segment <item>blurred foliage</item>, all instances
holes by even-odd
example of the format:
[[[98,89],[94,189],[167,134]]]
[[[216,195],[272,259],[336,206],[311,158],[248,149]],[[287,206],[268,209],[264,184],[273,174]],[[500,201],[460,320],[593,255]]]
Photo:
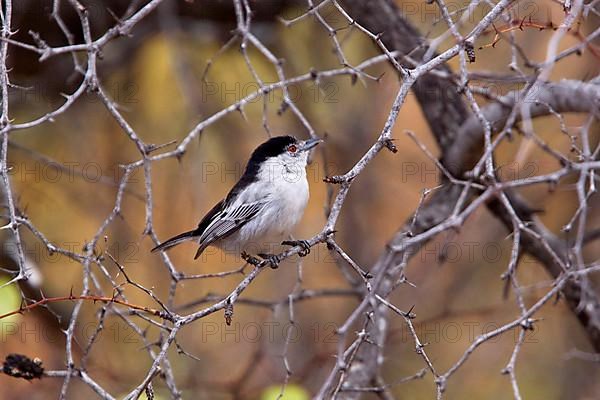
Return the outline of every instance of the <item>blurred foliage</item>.
[[[19,309],[21,302],[21,295],[18,289],[15,285],[3,286],[10,280],[6,277],[0,277],[0,297],[2,300],[0,303],[0,315]],[[0,321],[0,336],[5,337],[8,333],[5,329],[8,325],[12,325],[21,319],[21,314],[16,314],[5,318]]]
[[[285,389],[285,393],[281,393],[282,391],[281,386],[273,386],[265,389],[260,399],[263,400],[307,400],[311,398],[305,389],[297,385],[288,385]]]

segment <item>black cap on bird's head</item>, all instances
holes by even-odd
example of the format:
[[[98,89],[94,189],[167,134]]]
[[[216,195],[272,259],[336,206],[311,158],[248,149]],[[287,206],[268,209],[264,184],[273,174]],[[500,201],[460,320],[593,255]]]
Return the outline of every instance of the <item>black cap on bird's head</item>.
[[[271,138],[257,147],[253,153],[248,163],[250,165],[259,165],[267,159],[287,153],[293,156],[309,150],[314,147],[322,141],[321,139],[309,139],[305,141],[300,140],[290,135],[278,136]]]
[[[286,151],[288,147],[292,145],[297,144],[298,140],[295,137],[287,135],[288,136],[279,136],[273,137],[268,140],[257,147],[252,154],[249,163],[253,163],[258,164],[265,160],[269,158],[278,156]]]
[[[295,158],[300,155],[307,155],[307,151],[311,149],[321,142],[321,139],[309,139],[305,141],[300,140],[292,136],[277,136],[271,138],[257,147],[252,154],[246,166],[244,173],[227,198],[230,198],[249,184],[255,181],[262,165],[270,159],[284,155],[289,159],[293,159],[306,161],[306,157]]]

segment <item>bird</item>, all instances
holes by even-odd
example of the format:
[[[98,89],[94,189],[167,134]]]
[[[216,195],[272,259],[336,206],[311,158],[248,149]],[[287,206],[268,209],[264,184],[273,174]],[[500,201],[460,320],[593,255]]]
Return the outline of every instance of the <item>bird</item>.
[[[252,250],[273,268],[277,268],[280,258],[271,252],[274,244],[279,244],[302,247],[301,255],[306,255],[311,250],[306,240],[285,240],[302,217],[309,198],[309,187],[306,172],[310,150],[323,141],[317,138],[302,140],[290,135],[272,137],[260,145],[253,151],[241,177],[224,199],[217,203],[201,220],[195,229],[176,235],[153,248],[151,252],[165,251],[187,241],[196,241],[199,246],[193,259],[198,258],[208,246],[214,246],[226,252],[234,252],[241,255],[243,259],[252,264],[259,265],[262,261],[251,255]]]

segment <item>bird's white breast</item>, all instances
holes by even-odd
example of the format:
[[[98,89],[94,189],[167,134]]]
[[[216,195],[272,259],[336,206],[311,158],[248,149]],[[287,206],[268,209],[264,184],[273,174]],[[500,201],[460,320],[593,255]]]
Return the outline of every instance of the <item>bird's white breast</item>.
[[[286,240],[301,218],[309,198],[309,190],[305,167],[305,163],[286,163],[279,160],[275,160],[263,166],[259,172],[257,180],[248,187],[243,196],[237,199],[241,202],[266,201],[266,205],[257,216],[246,224],[235,234],[228,238],[227,242],[237,242],[241,249],[252,253],[263,252],[271,252],[282,240]],[[222,243],[228,248],[228,243]]]

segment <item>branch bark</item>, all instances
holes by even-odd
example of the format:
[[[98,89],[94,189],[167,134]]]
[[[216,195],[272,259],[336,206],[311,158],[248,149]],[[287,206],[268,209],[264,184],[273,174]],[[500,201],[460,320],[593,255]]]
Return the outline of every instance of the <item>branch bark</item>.
[[[564,80],[555,83],[550,82],[536,86],[534,90],[525,95],[519,90],[511,92],[483,108],[482,113],[492,126],[492,131],[498,131],[503,128],[509,117],[512,108],[519,102],[524,101],[530,103],[531,118],[548,115],[552,112],[586,112],[597,113],[600,109],[600,81],[583,82],[575,80]],[[443,151],[444,155],[443,161],[449,172],[456,176],[460,176],[469,168],[474,154],[478,156],[483,145],[484,131],[477,117],[472,114],[457,130],[456,139]],[[517,122],[522,117],[517,114]]]
[[[411,219],[396,233],[371,269],[371,273],[382,281],[374,283],[378,294],[385,298],[389,295],[402,275],[404,268],[392,268],[402,264],[403,252],[392,250],[407,237],[408,233],[416,234],[424,232],[445,220],[450,216],[461,193],[461,188],[453,185],[446,185],[437,191],[420,211],[413,224]],[[413,90],[425,117],[442,151],[450,146],[463,122],[469,115],[467,107],[462,100],[458,90],[452,82],[430,72],[416,81]],[[422,37],[416,28],[404,17],[392,0],[374,0],[367,2],[356,0],[347,0],[342,2],[346,10],[364,27],[374,33],[384,32],[381,39],[390,51],[398,51],[415,59],[420,60],[427,50]],[[369,325],[367,333],[376,346],[362,346],[346,378],[346,385],[354,387],[365,387],[376,383],[382,358],[380,353],[385,343],[388,308],[379,302],[375,310],[374,323]],[[354,399],[362,397],[360,392],[345,393],[345,398]],[[445,72],[451,72],[445,63],[436,68]],[[400,59],[401,65],[412,66],[404,59]],[[410,253],[415,254],[419,249],[411,248]]]
[[[473,155],[480,155],[483,144],[484,130],[477,116],[470,114],[457,86],[453,81],[438,74],[429,73],[417,81],[412,88],[441,150],[441,161],[448,171],[459,177],[469,168]],[[450,183],[444,179],[447,184],[436,191],[418,213],[412,225],[412,218],[399,229],[371,269],[371,273],[381,281],[374,283],[378,295],[386,298],[403,276],[403,264],[420,249],[413,247],[401,252],[394,251],[409,235],[425,232],[448,218],[461,197],[462,187]],[[381,39],[390,51],[398,51],[420,61],[427,50],[422,36],[403,16],[397,6],[390,0],[374,0],[367,2],[356,0],[344,0],[344,7],[364,27],[375,33],[383,32]],[[564,81],[559,83],[542,85],[537,93],[532,93],[531,118],[550,113],[549,104],[555,111],[574,112],[597,112],[600,99],[598,88],[595,84],[570,81]],[[388,311],[385,305],[379,303],[374,309],[374,322],[367,327],[368,338],[377,345],[362,345],[351,368],[347,373],[344,385],[350,387],[364,387],[376,384],[382,359],[381,352],[385,343]],[[521,248],[542,263],[550,275],[556,278],[561,274],[562,268],[552,253],[556,253],[561,259],[566,260],[568,249],[564,242],[551,233],[536,220],[524,201],[514,193],[507,192],[512,205],[523,221],[532,222],[532,230],[551,244],[551,250],[542,245],[534,234],[523,234]],[[587,332],[590,341],[596,350],[600,351],[600,300],[596,294],[588,290],[584,293],[581,285],[576,281],[568,281],[562,292],[569,306]],[[505,104],[493,103],[482,109],[483,114],[492,124],[492,132],[502,128],[518,98],[519,92],[514,92],[502,99]],[[514,228],[509,211],[496,199],[488,203],[489,210],[505,224],[509,232]],[[343,398],[355,399],[362,397],[360,392],[348,392]],[[437,68],[444,72],[450,72],[449,67],[445,63]],[[410,66],[405,60],[400,60],[403,65]]]
[[[390,51],[398,51],[414,60],[421,61],[427,50],[426,41],[415,27],[403,16],[395,3],[391,0],[372,0],[368,1],[354,0],[345,0],[341,2],[346,10],[363,26],[375,34],[382,33],[381,39]],[[468,109],[462,100],[458,89],[452,82],[433,73],[429,73],[418,79],[413,87],[414,93],[422,109],[424,115],[441,149],[452,143],[462,123],[469,115]],[[449,74],[451,69],[445,64],[441,64],[436,70]],[[414,67],[405,59],[401,58],[400,63],[406,67]]]

